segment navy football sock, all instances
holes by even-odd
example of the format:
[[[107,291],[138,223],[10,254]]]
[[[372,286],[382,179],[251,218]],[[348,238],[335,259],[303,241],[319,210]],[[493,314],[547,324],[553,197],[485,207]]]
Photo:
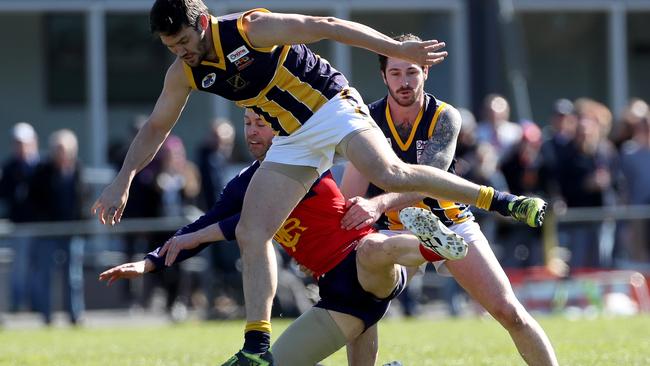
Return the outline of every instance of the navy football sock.
[[[270,333],[257,330],[251,330],[246,332],[245,333],[245,340],[243,348],[243,351],[253,354],[261,354],[266,352],[270,347]]]
[[[508,207],[509,203],[515,200],[517,196],[506,192],[502,192],[495,190],[493,197],[491,202],[490,211],[495,211],[499,213],[504,216],[510,216],[510,211]]]

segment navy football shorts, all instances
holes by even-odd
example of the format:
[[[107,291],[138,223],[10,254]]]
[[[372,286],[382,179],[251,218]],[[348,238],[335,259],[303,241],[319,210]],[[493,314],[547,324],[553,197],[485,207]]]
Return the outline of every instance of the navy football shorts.
[[[406,288],[407,275],[405,267],[401,267],[401,269],[396,287],[388,297],[383,299],[378,299],[372,294],[364,290],[358,280],[356,264],[356,251],[352,250],[350,254],[335,267],[318,279],[319,293],[321,299],[315,306],[323,309],[335,311],[351,315],[360,319],[364,322],[365,327],[364,331],[376,323],[384,316],[390,305],[391,300],[399,295]]]

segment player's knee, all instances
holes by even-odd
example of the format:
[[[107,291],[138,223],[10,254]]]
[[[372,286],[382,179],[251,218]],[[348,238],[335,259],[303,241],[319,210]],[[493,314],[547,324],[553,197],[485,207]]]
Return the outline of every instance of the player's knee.
[[[237,226],[235,231],[236,239],[243,257],[248,253],[253,254],[260,254],[260,251],[265,250],[263,244],[269,242],[273,236],[273,230],[262,225],[248,225],[240,221]]]
[[[357,250],[357,257],[361,265],[367,267],[371,267],[385,264],[387,256],[384,245],[384,241],[385,237],[378,235],[368,235],[363,238]]]
[[[240,248],[244,248],[251,243],[255,241],[255,233],[252,227],[241,221],[237,225],[235,232],[236,238]]]
[[[528,321],[527,320],[528,314],[522,305],[515,299],[509,300],[505,299],[494,305],[494,307],[490,312],[494,318],[502,324],[504,328],[510,331],[520,329],[528,325]]]

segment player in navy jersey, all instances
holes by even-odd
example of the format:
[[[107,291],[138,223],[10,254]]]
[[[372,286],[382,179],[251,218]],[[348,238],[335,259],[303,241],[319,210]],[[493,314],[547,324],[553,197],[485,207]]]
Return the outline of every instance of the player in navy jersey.
[[[451,273],[464,289],[507,329],[524,360],[530,365],[556,365],[557,361],[551,344],[543,330],[516,298],[509,281],[469,209],[466,205],[425,197],[419,194],[399,194],[387,193],[367,181],[352,167],[347,167],[341,189],[352,204],[343,221],[345,227],[358,230],[376,221],[379,229],[398,232],[404,229],[394,208],[414,205],[431,210],[446,226],[463,237],[469,245],[468,255],[463,259],[447,263],[439,262],[434,264],[440,273]],[[424,82],[428,75],[428,68],[401,59],[380,57],[380,73],[389,92],[387,96],[369,105],[370,114],[380,127],[398,156],[406,162],[431,165],[453,173],[456,142],[461,125],[460,114],[454,107],[423,91]],[[396,38],[402,40],[420,39],[410,33]],[[361,198],[365,194],[369,199]]]
[[[277,282],[272,237],[315,180],[332,165],[335,158],[347,158],[369,179],[387,191],[424,192],[431,196],[471,204],[516,218],[533,226],[541,225],[546,204],[538,199],[520,198],[477,185],[441,170],[426,166],[404,164],[389,148],[356,90],[348,85],[348,81],[325,60],[312,53],[304,44],[329,39],[429,66],[441,62],[448,53],[440,51],[446,44],[434,40],[398,42],[366,26],[337,18],[272,13],[264,9],[255,9],[237,14],[214,17],[201,0],[156,0],[150,12],[151,29],[177,58],[168,69],[162,91],[151,115],[133,140],[122,167],[113,181],[102,193],[91,209],[103,224],[113,225],[120,220],[128,198],[129,187],[135,174],[149,163],[179,117],[191,92],[197,90],[213,93],[234,101],[237,105],[254,109],[274,129],[276,136],[264,162],[256,172],[247,191],[236,233],[242,254],[244,291],[247,322],[244,347],[250,353],[263,354],[269,347],[271,305]]]
[[[346,203],[330,173],[326,172],[316,182],[274,236],[274,241],[301,265],[311,272],[318,282],[321,299],[314,307],[295,321],[273,346],[273,356],[279,365],[303,366],[313,365],[344,345],[349,344],[350,365],[372,364],[376,355],[377,342],[368,343],[367,339],[376,339],[377,330],[376,323],[384,314],[393,298],[399,294],[404,287],[407,277],[404,266],[417,266],[425,262],[445,258],[419,242],[413,235],[387,236],[379,234],[371,227],[355,230],[344,230],[339,225],[346,208]],[[196,254],[212,242],[225,239],[233,240],[246,189],[271,143],[272,131],[251,109],[245,112],[245,134],[249,149],[257,160],[226,185],[219,199],[209,211],[195,222],[182,228],[165,244],[148,254],[143,261],[119,265],[102,273],[99,278],[111,283],[121,278],[133,278],[148,272],[158,271]],[[422,212],[419,218],[425,221],[433,218],[430,212]],[[419,234],[432,233],[429,228],[414,228]],[[458,236],[450,235],[459,239],[458,245],[461,250],[467,246]],[[449,238],[443,233],[437,233],[438,240],[445,241]],[[354,345],[357,341],[365,346],[360,349]],[[434,250],[443,249],[435,245]]]

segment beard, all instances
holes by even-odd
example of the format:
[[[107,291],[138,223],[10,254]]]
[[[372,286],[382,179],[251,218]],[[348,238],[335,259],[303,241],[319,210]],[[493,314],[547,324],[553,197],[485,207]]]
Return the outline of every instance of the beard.
[[[191,63],[187,60],[183,60],[191,67],[196,67],[200,65],[206,58],[208,54],[209,46],[208,42],[207,41],[207,37],[205,37],[198,43],[196,52],[194,54],[197,58],[193,59]]]
[[[391,96],[400,106],[404,107],[408,107],[412,105],[416,102],[419,91],[412,88],[400,88],[396,90],[388,89]],[[405,99],[399,93],[403,91],[412,91],[413,95]]]

